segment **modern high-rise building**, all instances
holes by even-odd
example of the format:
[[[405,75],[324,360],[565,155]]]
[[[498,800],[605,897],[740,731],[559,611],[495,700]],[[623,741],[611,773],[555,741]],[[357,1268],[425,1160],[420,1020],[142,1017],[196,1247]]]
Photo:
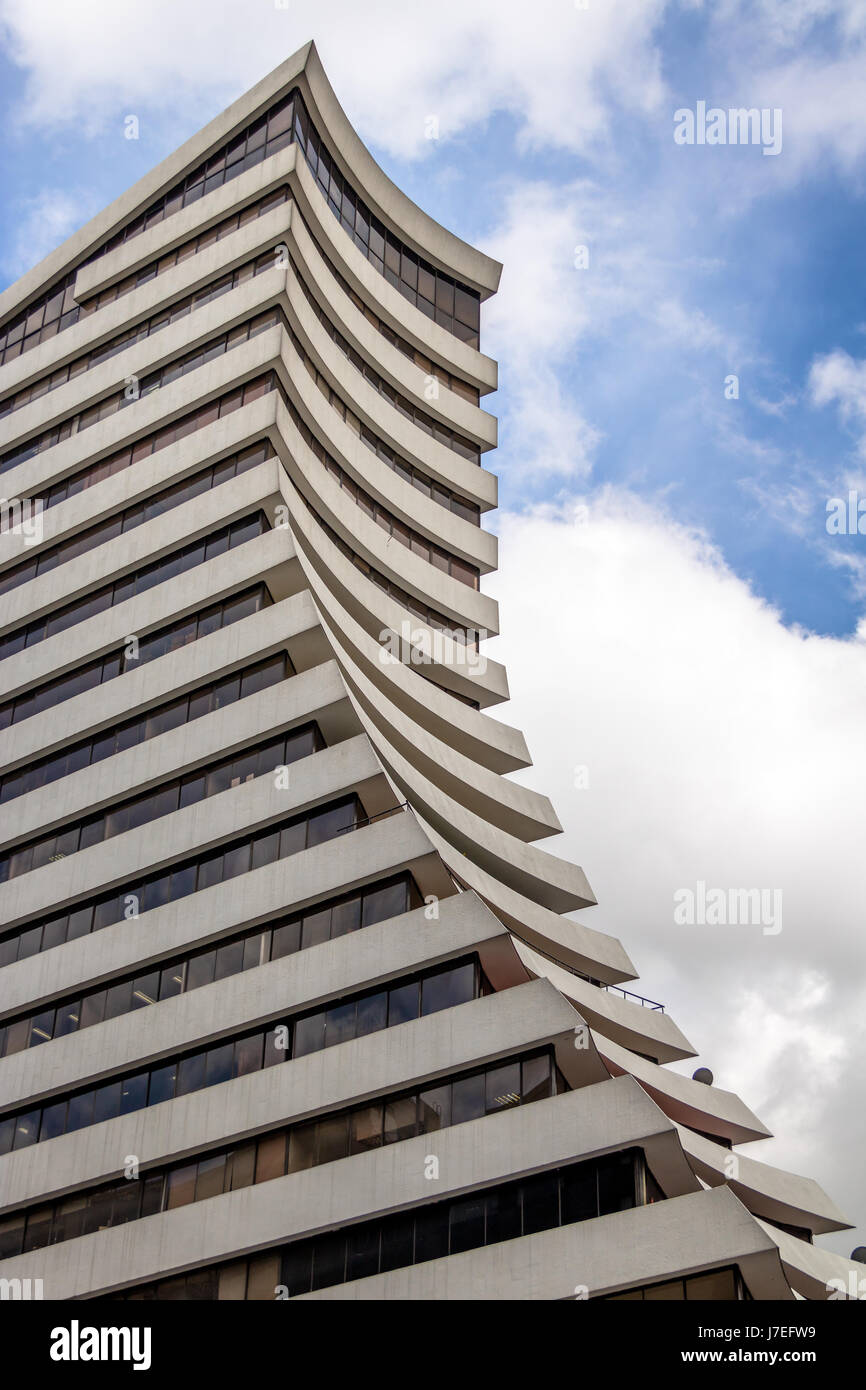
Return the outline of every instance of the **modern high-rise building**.
[[[278,68],[0,297],[0,469],[4,498],[0,641],[0,1282],[15,1294],[39,1279],[45,1299],[759,1299],[824,1298],[860,1268],[812,1243],[847,1223],[816,1182],[776,1170],[745,1149],[768,1132],[739,1097],[669,1067],[696,1054],[665,1009],[632,991],[635,971],[621,942],[567,915],[595,902],[584,872],[538,845],[561,830],[548,799],[507,777],[530,763],[523,735],[490,713],[508,697],[504,669],[484,653],[499,619],[481,578],[496,567],[496,540],[480,521],[496,504],[496,477],[482,464],[497,435],[482,399],[496,387],[496,365],[479,348],[480,306],[497,288],[500,266],[435,223],[390,183],[351,129],[310,44]]]

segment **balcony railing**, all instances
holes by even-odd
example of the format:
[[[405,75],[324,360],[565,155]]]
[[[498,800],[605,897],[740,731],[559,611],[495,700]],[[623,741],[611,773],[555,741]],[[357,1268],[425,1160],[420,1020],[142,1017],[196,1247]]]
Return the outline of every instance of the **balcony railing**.
[[[409,809],[409,803],[405,802],[371,816],[365,817],[347,826],[342,827],[337,833],[339,835],[351,832],[380,820],[402,812]]]

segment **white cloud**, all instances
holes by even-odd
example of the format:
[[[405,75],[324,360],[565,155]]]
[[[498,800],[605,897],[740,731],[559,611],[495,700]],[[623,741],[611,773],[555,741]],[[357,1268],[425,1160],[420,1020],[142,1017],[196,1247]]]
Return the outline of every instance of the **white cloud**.
[[[783,50],[801,42],[816,23],[838,20],[845,33],[852,34],[862,27],[864,16],[862,0],[724,0],[713,7],[720,30],[730,32],[733,25],[755,25],[760,27],[765,36],[766,43]]]
[[[510,182],[502,197],[500,222],[486,238],[486,249],[505,264],[499,294],[484,307],[484,346],[501,365],[503,470],[516,460],[509,481],[522,487],[543,477],[560,482],[589,476],[604,436],[588,412],[600,408],[592,390],[600,376],[607,376],[606,391],[615,383],[623,409],[629,389],[638,395],[647,370],[664,360],[670,382],[676,373],[688,379],[692,400],[706,391],[709,382],[716,393],[715,408],[704,402],[701,418],[726,431],[727,417],[716,423],[725,373],[745,367],[754,355],[731,330],[693,302],[719,270],[715,261],[670,254],[680,237],[680,207],[676,200],[660,201],[654,186],[648,191],[609,187],[593,179],[561,183],[523,180]],[[599,352],[606,353],[603,371],[598,372]]]
[[[29,72],[27,107],[29,118],[43,124],[78,122],[97,124],[120,103],[133,112],[139,103],[164,103],[167,90],[177,111],[199,112],[201,103],[242,91],[312,37],[316,41],[331,79],[350,113],[379,143],[393,151],[417,153],[425,148],[424,121],[430,113],[438,115],[443,134],[453,133],[499,109],[517,111],[527,143],[545,141],[573,149],[607,137],[610,103],[635,111],[649,110],[659,101],[662,87],[653,36],[666,0],[620,0],[615,8],[593,3],[585,12],[568,0],[538,0],[531,6],[494,0],[440,0],[435,9],[389,0],[370,0],[359,6],[340,0],[295,0],[281,9],[271,0],[243,6],[232,0],[153,0],[146,6],[118,6],[114,0],[81,0],[73,7],[60,0],[3,0],[0,12],[12,58]]]
[[[792,183],[805,170],[824,172],[828,162],[846,176],[861,168],[866,150],[866,119],[862,80],[866,34],[866,7],[861,0],[717,0],[710,13],[714,64],[708,70],[719,88],[727,80],[730,89],[709,94],[722,105],[780,108],[783,113],[783,151],[780,158],[762,160],[750,173],[769,187]]]
[[[866,122],[863,97],[864,48],[859,44],[856,52],[842,57],[822,60],[800,56],[786,64],[765,70],[755,85],[772,99],[766,103],[782,108],[784,115],[785,147],[782,159],[777,161],[782,172],[791,179],[806,167],[815,169],[829,160],[844,174],[849,176],[861,167],[866,149]]]
[[[839,471],[840,485],[843,489],[852,488],[863,490],[866,485],[866,394],[866,359],[854,359],[844,350],[838,349],[815,359],[810,370],[808,384],[810,398],[814,406],[835,405],[841,420],[853,433],[856,439],[856,453]]]
[[[582,204],[595,200],[589,187],[556,188],[544,183],[520,182],[504,196],[501,226],[489,238],[488,247],[505,265],[500,291],[485,310],[485,347],[498,357],[507,389],[503,403],[509,453],[519,460],[523,478],[541,474],[581,476],[589,473],[599,436],[573,400],[566,395],[560,373],[573,357],[590,323],[589,303],[598,229]],[[575,268],[576,250],[589,244],[589,269]]]
[[[861,553],[853,553],[849,550],[832,550],[828,548],[828,559],[831,564],[840,569],[847,571],[851,590],[858,600],[866,600],[866,557]]]
[[[418,156],[430,152],[424,123],[435,114],[445,139],[503,110],[516,116],[519,145],[589,153],[610,167],[630,142],[615,119],[622,114],[643,120],[651,141],[669,142],[678,94],[670,94],[662,69],[662,25],[677,7],[669,0],[619,0],[615,6],[592,1],[584,10],[571,0],[537,0],[531,7],[514,0],[440,0],[434,11],[398,0],[292,0],[279,9],[275,0],[242,6],[235,0],[154,0],[146,6],[118,6],[115,0],[42,0],[0,0],[0,20],[7,52],[28,79],[18,118],[25,123],[97,131],[124,112],[189,124],[236,96],[312,37],[346,108],[366,137],[395,154]],[[700,94],[724,105],[783,106],[785,139],[783,158],[741,162],[734,183],[711,149],[705,152],[703,177],[723,189],[728,206],[787,182],[799,169],[829,157],[846,173],[861,165],[866,148],[862,95],[864,8],[859,0],[722,0],[707,10],[703,70],[712,89]]]
[[[94,210],[92,198],[85,195],[77,196],[62,190],[48,188],[23,203],[16,212],[7,208],[7,220],[12,232],[9,248],[3,260],[3,268],[14,279],[41,259],[84,223]]]
[[[708,348],[718,349],[724,352],[729,361],[738,361],[740,354],[727,335],[703,310],[696,308],[688,309],[678,299],[666,298],[659,303],[657,309],[657,325],[665,336],[698,351]]]
[[[590,523],[576,526],[563,512],[501,518],[501,572],[489,586],[501,601],[506,630],[494,654],[508,664],[513,703],[502,715],[525,729],[536,767],[523,778],[551,795],[567,833],[546,846],[583,864],[601,904],[581,917],[621,937],[642,974],[637,989],[665,1002],[723,1088],[738,1091],[781,1138],[748,1148],[753,1156],[816,1176],[852,1219],[866,1219],[859,1179],[865,1133],[861,1058],[866,1040],[866,994],[863,983],[862,829],[866,810],[866,742],[862,735],[866,680],[866,641],[822,638],[789,628],[731,572],[702,534],[682,528],[630,495],[608,491],[589,497]],[[673,892],[702,880],[713,887],[782,889],[783,931],[772,937],[754,928],[680,927],[673,921]],[[575,790],[573,769],[588,766],[590,787]],[[847,1252],[854,1241],[845,1233],[833,1243]]]
[[[855,418],[866,420],[866,360],[852,358],[845,350],[837,350],[815,359],[810,371],[809,386],[813,402],[817,405],[837,404],[845,420]]]
[[[776,401],[755,396],[755,406],[766,414],[783,420],[789,411],[800,403],[800,397],[794,392],[782,392]]]

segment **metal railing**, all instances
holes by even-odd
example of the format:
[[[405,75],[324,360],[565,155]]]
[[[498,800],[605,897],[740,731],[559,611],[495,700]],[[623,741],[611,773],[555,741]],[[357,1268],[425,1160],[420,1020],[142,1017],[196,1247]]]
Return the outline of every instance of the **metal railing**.
[[[623,989],[622,987],[593,980],[591,981],[600,988],[616,993],[627,999],[637,1000],[643,1007],[647,1007],[655,1011],[665,1012],[665,1006],[661,1003],[657,1002],[631,991]]]
[[[615,992],[624,998],[639,1002],[642,1006],[664,1013],[666,1008],[663,1004],[645,997],[616,985],[607,983],[590,976],[571,965],[557,959],[537,946],[521,937],[517,937],[533,950],[555,965],[576,977],[603,990]],[[513,936],[519,935],[512,931]]]
[[[350,825],[342,827],[337,833],[339,835],[353,831],[373,823],[379,820],[402,812],[410,808],[408,801],[371,816],[365,817],[357,821]]]

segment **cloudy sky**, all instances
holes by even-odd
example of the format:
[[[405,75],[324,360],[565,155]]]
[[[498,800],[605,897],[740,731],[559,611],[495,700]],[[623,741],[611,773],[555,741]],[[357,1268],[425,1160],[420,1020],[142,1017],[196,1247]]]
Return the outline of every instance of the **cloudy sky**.
[[[620,935],[641,972],[641,991],[667,1004],[722,1087],[737,1090],[779,1136],[749,1152],[817,1177],[862,1230],[823,1242],[846,1253],[866,1237],[864,1061],[866,1038],[863,883],[866,876],[866,537],[827,533],[827,500],[866,497],[866,313],[863,266],[866,159],[866,0],[439,0],[435,6],[384,0],[155,0],[131,7],[112,0],[0,0],[4,213],[0,244],[0,283],[9,283],[310,36],[352,121],[391,177],[435,217],[506,263],[500,295],[485,308],[482,346],[501,361],[500,392],[486,403],[500,416],[501,572],[488,587],[502,600],[503,632],[489,652],[509,664],[513,700],[502,716],[526,729],[536,764],[525,780],[551,794],[566,831],[555,848],[583,864],[600,902],[584,919]],[[673,894],[695,884],[782,891],[782,930],[676,924]],[[675,112],[717,108],[766,110],[776,144],[677,143]],[[138,116],[140,139],[124,139],[126,116]]]

